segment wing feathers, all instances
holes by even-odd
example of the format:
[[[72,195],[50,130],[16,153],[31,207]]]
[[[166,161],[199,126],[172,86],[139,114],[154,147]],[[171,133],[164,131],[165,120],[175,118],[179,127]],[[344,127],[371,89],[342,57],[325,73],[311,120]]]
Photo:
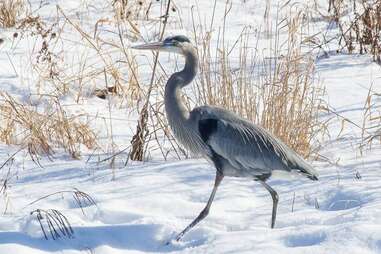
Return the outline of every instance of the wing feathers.
[[[313,168],[292,150],[279,140],[262,128],[247,121],[226,110],[215,107],[204,106],[195,109],[190,113],[197,116],[199,123],[199,130],[201,138],[217,153],[229,162],[233,167],[247,170],[249,174],[256,176],[257,175],[271,174],[272,170],[277,170],[290,171],[295,170],[299,171],[312,179],[317,179],[317,175]]]

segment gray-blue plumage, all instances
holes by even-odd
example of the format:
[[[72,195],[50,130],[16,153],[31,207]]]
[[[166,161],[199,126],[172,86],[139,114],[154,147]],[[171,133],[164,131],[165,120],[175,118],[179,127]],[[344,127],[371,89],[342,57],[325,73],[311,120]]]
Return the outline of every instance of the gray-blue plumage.
[[[164,98],[167,118],[175,137],[184,147],[192,152],[203,156],[214,163],[217,170],[214,188],[206,206],[196,219],[177,236],[176,240],[181,239],[186,232],[207,216],[218,187],[224,176],[243,177],[259,181],[269,192],[273,200],[271,227],[275,225],[278,197],[277,193],[265,182],[277,171],[289,173],[295,171],[313,180],[318,180],[316,171],[295,152],[278,139],[261,127],[250,122],[231,112],[221,108],[209,106],[198,107],[189,112],[186,108],[181,98],[181,89],[192,81],[196,75],[198,67],[198,61],[195,48],[185,36],[167,37],[163,42],[144,44],[133,48],[165,51],[181,54],[186,58],[184,69],[171,75],[166,85]]]
[[[243,176],[257,178],[264,180],[271,176],[272,172],[277,170],[290,172],[295,171],[305,175],[312,180],[317,180],[317,174],[313,168],[308,164],[296,153],[289,148],[281,141],[261,127],[250,122],[222,108],[207,106],[203,106],[194,109],[190,114],[190,118],[197,119],[201,128],[199,127],[200,136],[204,136],[203,141],[216,153],[227,160],[229,163],[224,170],[224,175],[229,176],[241,177]]]

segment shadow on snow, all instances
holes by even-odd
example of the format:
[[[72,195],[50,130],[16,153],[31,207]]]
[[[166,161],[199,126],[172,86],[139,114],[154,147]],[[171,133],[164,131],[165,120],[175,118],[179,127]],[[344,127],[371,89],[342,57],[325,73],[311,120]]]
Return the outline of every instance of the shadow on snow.
[[[188,247],[192,247],[192,245],[186,244],[165,245],[167,239],[158,239],[157,235],[164,235],[164,237],[170,237],[165,234],[161,234],[162,226],[153,224],[135,224],[133,225],[119,225],[84,227],[74,227],[74,238],[71,239],[63,238],[56,240],[46,240],[43,238],[34,238],[27,234],[22,232],[0,232],[0,244],[17,244],[40,250],[49,252],[67,250],[73,250],[94,249],[101,246],[108,246],[112,248],[134,250],[146,252],[169,252],[184,249]],[[205,241],[197,241],[196,246],[201,244]]]

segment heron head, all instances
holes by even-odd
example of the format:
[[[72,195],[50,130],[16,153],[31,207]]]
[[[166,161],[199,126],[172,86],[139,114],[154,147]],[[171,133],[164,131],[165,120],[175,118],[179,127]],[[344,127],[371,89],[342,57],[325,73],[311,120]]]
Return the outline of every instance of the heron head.
[[[171,52],[180,54],[184,54],[184,50],[190,46],[191,46],[191,43],[189,39],[185,36],[181,35],[180,35],[168,37],[164,40],[160,42],[158,42],[149,43],[135,46],[131,47],[134,49],[143,50],[151,50],[158,51]]]

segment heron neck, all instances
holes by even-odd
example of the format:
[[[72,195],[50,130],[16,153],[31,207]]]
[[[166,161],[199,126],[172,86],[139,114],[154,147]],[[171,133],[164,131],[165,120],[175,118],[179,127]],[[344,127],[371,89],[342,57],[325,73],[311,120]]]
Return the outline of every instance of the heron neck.
[[[193,47],[188,49],[184,52],[185,61],[185,65],[182,71],[176,73],[173,75],[177,74],[182,80],[181,88],[187,85],[192,82],[196,75],[198,70],[198,60],[196,52],[196,51]]]
[[[165,92],[165,106],[168,120],[172,128],[175,128],[174,124],[180,122],[184,122],[189,118],[189,113],[181,97],[181,89],[187,85],[193,80],[197,73],[198,65],[198,61],[195,49],[191,48],[184,52],[185,61],[185,65],[183,70],[179,72],[174,73],[169,79],[166,85]]]

